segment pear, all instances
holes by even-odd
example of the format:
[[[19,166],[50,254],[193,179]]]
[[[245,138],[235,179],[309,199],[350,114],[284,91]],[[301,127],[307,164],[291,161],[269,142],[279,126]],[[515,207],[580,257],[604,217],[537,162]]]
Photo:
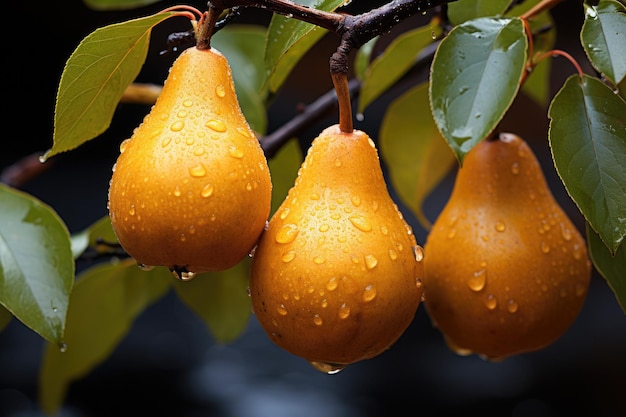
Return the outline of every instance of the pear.
[[[387,190],[374,142],[363,131],[341,132],[339,125],[331,125],[313,140],[293,186],[285,199],[272,217],[255,250],[251,265],[250,294],[255,316],[271,340],[285,350],[305,359],[318,370],[329,373],[337,372],[350,363],[374,357],[389,348],[403,333],[413,319],[422,297],[423,253],[412,232]]]
[[[196,273],[225,270],[240,262],[254,247],[269,217],[272,185],[267,161],[257,138],[244,117],[236,96],[230,67],[224,55],[214,48],[202,49],[191,47],[182,52],[171,67],[161,93],[153,107],[129,139],[121,143],[119,156],[113,168],[108,197],[108,207],[112,226],[123,249],[142,266],[166,266],[180,278],[192,278]]]
[[[483,140],[469,152],[457,174],[451,196],[434,223],[424,246],[425,254],[424,304],[433,324],[440,329],[449,347],[458,354],[476,354],[488,360],[498,361],[513,355],[540,350],[554,342],[570,327],[581,311],[590,284],[591,268],[584,239],[553,196],[533,151],[521,137],[510,133],[502,133],[494,138]]]

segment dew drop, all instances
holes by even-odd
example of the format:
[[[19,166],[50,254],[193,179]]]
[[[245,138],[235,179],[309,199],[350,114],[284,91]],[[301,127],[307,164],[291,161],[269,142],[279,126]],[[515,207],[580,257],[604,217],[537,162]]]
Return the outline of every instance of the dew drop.
[[[519,166],[518,162],[514,162],[511,167],[511,170],[512,174],[517,175],[519,172]]]
[[[286,207],[282,209],[279,217],[280,217],[281,220],[284,220],[288,215],[290,211],[290,208]]]
[[[519,307],[517,303],[512,299],[510,299],[507,303],[507,310],[511,313],[516,313]]]
[[[497,300],[494,294],[489,294],[485,297],[485,301],[484,302],[486,307],[490,310],[494,310],[497,306]]]
[[[482,269],[478,271],[475,271],[468,281],[467,283],[470,290],[477,292],[481,291],[485,287],[487,274],[486,273],[486,269]]]
[[[174,192],[174,196],[178,197],[182,194],[181,193],[179,186],[176,186]]]
[[[193,101],[191,100],[184,100],[182,104],[183,104],[184,107],[192,107],[193,105]]]
[[[331,375],[336,374],[343,370],[347,366],[345,365],[313,361],[309,361],[310,365],[315,369],[326,374]]]
[[[238,133],[245,137],[249,138],[250,136],[248,130],[242,127],[237,127],[236,130]]]
[[[336,158],[335,161],[335,167],[340,167],[342,164],[341,160],[338,158]]]
[[[280,304],[277,308],[277,312],[282,316],[285,316],[289,313],[284,305],[285,304]]]
[[[320,232],[324,232],[328,231],[330,227],[329,226],[328,224],[322,224],[319,228],[319,230]]]
[[[416,261],[419,262],[423,261],[424,257],[424,252],[423,248],[419,245],[415,245],[417,246],[413,246],[413,253]]]
[[[190,168],[189,167],[189,172],[192,177],[204,177],[206,174],[206,169],[204,165],[200,163]]]
[[[205,125],[207,127],[216,132],[217,132],[221,133],[226,131],[227,129],[225,123],[219,120],[215,119],[210,119],[212,120],[207,121]]]
[[[396,260],[398,256],[396,251],[392,249],[391,248],[388,252],[389,256],[391,260]]]
[[[319,265],[324,263],[325,261],[326,260],[322,257],[318,257],[320,256],[316,257],[315,257],[313,261],[314,263]]]
[[[59,349],[61,353],[63,353],[67,352],[68,346],[65,342],[62,342],[58,344]]]
[[[315,325],[320,326],[323,324],[323,320],[320,316],[319,314],[315,314],[313,318],[313,321]]]
[[[170,269],[171,272],[175,278],[181,281],[189,281],[193,279],[198,274],[194,273],[196,272],[188,271],[184,268],[174,268]]]
[[[217,96],[221,98],[225,97],[226,93],[226,90],[224,86],[225,85],[219,84],[215,87],[215,93]]]
[[[277,243],[288,243],[293,241],[296,237],[299,231],[298,227],[293,224],[285,224],[276,234],[275,239]]]
[[[380,229],[382,234],[386,236],[387,234],[388,236],[388,231],[387,227],[383,226],[381,226]]]
[[[184,122],[182,121],[176,121],[170,125],[170,130],[177,132],[181,131],[184,127]]]
[[[362,300],[365,302],[370,302],[376,297],[377,293],[376,289],[371,285],[367,285],[362,295]]]
[[[347,303],[344,303],[340,306],[338,314],[340,319],[345,319],[349,317],[350,313],[350,308],[345,304]]]
[[[361,200],[359,196],[352,196],[351,199],[352,204],[356,207],[360,206],[361,204]]]
[[[451,228],[447,235],[447,238],[450,239],[454,238],[456,234],[456,228],[452,228],[452,230]]]
[[[130,141],[130,139],[126,139],[121,142],[119,147],[120,153],[123,153],[126,149]]]
[[[336,277],[332,277],[327,283],[326,285],[326,289],[330,291],[334,291],[338,286],[338,281]]]
[[[561,232],[561,234],[564,240],[569,241],[572,239],[572,232],[562,221],[560,224]]]
[[[502,222],[497,222],[495,226],[496,231],[500,232],[504,232],[506,229],[506,227],[504,223]]]
[[[365,263],[367,268],[369,269],[373,269],[377,265],[378,261],[373,255],[366,255],[365,258]]]
[[[236,147],[231,145],[230,147],[229,145],[229,155],[237,159],[242,159],[244,155],[243,151],[240,149]]]
[[[349,218],[350,222],[358,229],[364,232],[368,232],[372,230],[371,225],[368,220],[361,216],[354,216]]]
[[[292,261],[295,257],[296,255],[294,251],[289,251],[282,255],[281,259],[284,263],[288,263]]]
[[[547,254],[549,253],[551,249],[549,245],[549,244],[544,241],[542,241],[540,245],[541,252],[545,254]]]
[[[213,194],[214,188],[212,184],[207,184],[202,188],[201,192],[201,196],[205,198],[209,197]]]

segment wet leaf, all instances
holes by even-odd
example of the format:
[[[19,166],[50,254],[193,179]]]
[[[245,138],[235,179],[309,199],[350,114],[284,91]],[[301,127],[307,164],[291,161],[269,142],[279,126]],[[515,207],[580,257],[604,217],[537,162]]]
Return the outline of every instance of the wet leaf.
[[[65,326],[69,298],[74,278],[75,266],[71,250],[69,233],[66,226],[53,209],[30,195],[0,184],[0,303],[20,321],[47,340],[53,343],[61,343]]]
[[[433,42],[433,37],[438,37],[441,33],[441,28],[437,25],[432,25],[419,28],[405,32],[394,39],[385,49],[385,51],[374,59],[365,72],[362,79],[362,85],[358,105],[358,112],[362,113],[369,104],[370,104],[409,71],[414,64],[420,53],[425,47]]]
[[[251,301],[247,292],[250,260],[246,258],[233,267],[225,271],[200,274],[190,281],[174,281],[174,288],[182,301],[203,320],[216,340],[221,343],[231,342],[239,336],[246,328],[251,312]]]
[[[602,241],[597,233],[587,223],[586,228],[587,243],[591,259],[596,269],[605,280],[613,292],[624,313],[626,313],[626,276],[623,271],[626,271],[626,249],[623,243],[619,246],[613,255]]]
[[[492,17],[498,16],[504,13],[511,2],[510,0],[457,0],[448,4],[448,16],[452,25],[457,25],[476,18],[489,16]]]
[[[585,75],[582,80],[578,75],[572,75],[566,81],[552,101],[549,110],[550,123],[548,137],[556,169],[566,189],[587,221],[598,234],[611,252],[615,252],[626,234],[626,132],[624,116],[626,112],[626,102],[598,79]]]
[[[517,18],[508,19],[480,18],[456,26],[440,44],[435,55],[431,68],[430,87],[430,101],[434,119],[440,131],[461,163],[466,153],[493,131],[504,116],[518,92],[526,63],[527,43],[522,22]]]
[[[100,264],[86,271],[79,276],[72,292],[64,341],[66,350],[51,344],[45,346],[39,378],[39,402],[43,410],[50,415],[55,414],[63,402],[68,388],[71,382],[86,375],[109,356],[129,331],[136,317],[165,294],[174,278],[166,268],[156,268],[149,272],[140,270],[134,260],[129,259],[123,262]]]
[[[304,21],[274,13],[269,24],[265,56],[265,65],[268,71],[268,87],[271,92],[275,92],[281,87],[293,68],[313,45],[323,37],[327,30]],[[299,0],[295,3],[324,11],[333,11],[344,4],[345,0]]]
[[[591,63],[595,69],[606,76],[615,85],[619,84],[626,74],[626,54],[624,50],[626,43],[626,7],[617,1],[601,0],[596,7],[585,4],[585,19],[581,32],[581,43]]]
[[[133,82],[143,66],[148,50],[150,34],[155,25],[177,14],[175,13],[163,13],[155,15],[114,24],[97,29],[81,41],[68,60],[63,71],[57,93],[54,124],[53,147],[46,152],[45,159],[60,153],[71,150],[96,137],[108,128],[118,103],[127,87]]]
[[[426,230],[430,230],[431,222],[424,214],[422,208],[424,200],[434,188],[446,175],[456,162],[454,155],[439,132],[429,111],[428,92],[427,84],[422,84],[408,91],[400,96],[391,103],[383,119],[379,135],[381,154],[390,176],[391,183],[401,199],[414,214],[420,223]]]

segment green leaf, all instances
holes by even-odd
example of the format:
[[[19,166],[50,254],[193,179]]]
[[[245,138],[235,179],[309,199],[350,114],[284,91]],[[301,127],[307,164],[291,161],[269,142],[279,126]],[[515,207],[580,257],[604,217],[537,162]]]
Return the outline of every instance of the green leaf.
[[[74,258],[77,259],[89,247],[94,247],[97,251],[100,247],[103,253],[110,251],[110,247],[106,244],[114,244],[118,242],[117,238],[111,224],[109,215],[107,215],[81,232],[72,235],[72,250]],[[104,241],[104,248],[102,244]]]
[[[136,317],[165,294],[173,280],[171,273],[165,268],[156,268],[148,272],[140,270],[134,260],[129,259],[123,262],[99,264],[83,273],[78,279],[72,292],[64,341],[66,348],[62,349],[49,343],[44,350],[39,378],[39,402],[44,411],[50,415],[55,414],[62,403],[71,382],[84,376],[108,357],[129,331]]]
[[[414,214],[420,223],[426,230],[430,229],[431,223],[424,214],[422,209],[423,201],[454,165],[456,161],[454,155],[439,132],[428,109],[428,91],[427,84],[425,83],[411,89],[394,100],[389,106],[384,116],[379,134],[379,142],[382,156],[390,176],[391,183],[401,199]]]
[[[269,165],[272,181],[272,199],[270,216],[274,213],[283,202],[294,183],[303,160],[303,155],[298,140],[294,138],[290,140],[284,145],[280,149],[273,158],[269,160]]]
[[[107,11],[124,10],[137,8],[149,5],[159,2],[163,0],[83,0],[84,4],[91,9],[101,11]]]
[[[0,331],[1,333],[11,321],[13,317],[13,316],[9,310],[8,310],[0,304]]]
[[[147,54],[152,27],[177,14],[168,12],[111,25],[97,29],[81,41],[68,60],[63,71],[57,93],[55,111],[53,146],[43,157],[48,158],[65,151],[71,150],[94,138],[106,130],[109,126],[118,103],[128,85],[133,82],[143,66]]]
[[[430,100],[434,119],[439,129],[461,163],[466,153],[487,136],[496,128],[518,93],[527,58],[527,41],[521,20],[517,18],[506,19],[480,18],[456,26],[440,44],[435,55],[431,68],[430,87]]]
[[[591,63],[595,69],[606,76],[615,86],[619,84],[626,74],[626,55],[625,51],[626,41],[626,7],[617,1],[601,0],[596,7],[585,4],[585,19],[581,32],[581,43]]]
[[[598,79],[585,75],[581,81],[579,75],[572,75],[566,81],[552,101],[549,110],[550,125],[548,136],[555,167],[567,191],[581,212],[613,254],[626,235],[626,131],[624,127],[626,111],[626,102]]]
[[[271,19],[268,30],[267,42],[265,50],[265,65],[268,71],[269,90],[273,93],[280,88],[293,68],[312,46],[326,34],[327,30],[320,27],[298,19],[292,18],[274,13]],[[324,11],[332,11],[345,4],[345,0],[298,0],[297,4]]]
[[[203,320],[217,341],[221,343],[231,342],[239,336],[245,329],[251,314],[251,300],[247,293],[249,270],[249,259],[246,258],[235,266],[225,271],[200,274],[190,281],[175,281],[174,288],[180,299]]]
[[[596,269],[605,280],[615,295],[623,311],[626,313],[626,276],[623,271],[626,271],[626,249],[623,244],[619,246],[613,256],[595,231],[594,231],[587,222],[586,229],[587,243],[591,259]]]
[[[365,73],[371,61],[371,57],[375,46],[379,39],[378,35],[367,42],[359,48],[356,52],[354,62],[354,72],[356,77],[361,80],[365,77]]]
[[[511,1],[509,0],[457,0],[448,4],[448,17],[451,23],[455,26],[467,21],[478,18],[488,16],[498,16],[505,12]]]
[[[383,53],[374,59],[363,76],[361,89],[358,106],[358,112],[362,113],[369,104],[370,104],[409,71],[414,64],[420,53],[424,48],[433,42],[433,37],[439,36],[441,32],[439,25],[434,25],[430,27],[423,27],[408,31],[403,33],[397,37],[388,45]]]
[[[74,279],[75,266],[71,250],[68,228],[50,207],[30,195],[0,184],[0,303],[12,313],[16,318],[47,340],[57,344],[61,343],[65,326],[68,302]]]
[[[263,26],[249,25],[237,25],[231,24],[216,33],[210,40],[213,47],[223,53],[226,57],[232,70],[236,93],[239,103],[246,118],[252,129],[262,135],[266,133],[267,127],[267,115],[265,103],[267,96],[267,91],[264,87],[266,74],[264,70],[264,53],[266,34],[266,30]]]

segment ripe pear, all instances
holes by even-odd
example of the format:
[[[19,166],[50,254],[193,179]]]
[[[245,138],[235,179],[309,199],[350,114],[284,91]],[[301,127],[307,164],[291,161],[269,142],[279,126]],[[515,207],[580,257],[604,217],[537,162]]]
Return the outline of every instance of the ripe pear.
[[[271,219],[256,248],[251,264],[250,293],[255,316],[271,340],[284,349],[307,360],[318,370],[329,373],[337,372],[350,363],[374,357],[387,349],[401,336],[413,319],[422,297],[423,253],[410,228],[388,193],[374,142],[362,131],[342,132],[337,124],[324,129],[311,144],[294,185]]]
[[[590,282],[591,268],[584,239],[553,196],[534,153],[524,140],[515,134],[503,133],[476,145],[467,155],[457,175],[451,196],[434,223],[424,246],[425,254],[424,304],[433,324],[439,328],[450,348],[460,354],[477,354],[487,360],[502,360],[513,355],[539,350],[551,344],[569,328],[577,317],[584,303]]]
[[[153,107],[129,139],[122,143],[110,182],[108,206],[112,225],[122,247],[140,264],[147,266],[166,266],[181,278],[192,278],[196,273],[229,269],[247,256],[256,243],[269,217],[272,185],[267,161],[257,138],[244,117],[236,96],[230,67],[224,55],[214,48],[202,50],[191,46],[182,52],[171,67],[161,93]]]

